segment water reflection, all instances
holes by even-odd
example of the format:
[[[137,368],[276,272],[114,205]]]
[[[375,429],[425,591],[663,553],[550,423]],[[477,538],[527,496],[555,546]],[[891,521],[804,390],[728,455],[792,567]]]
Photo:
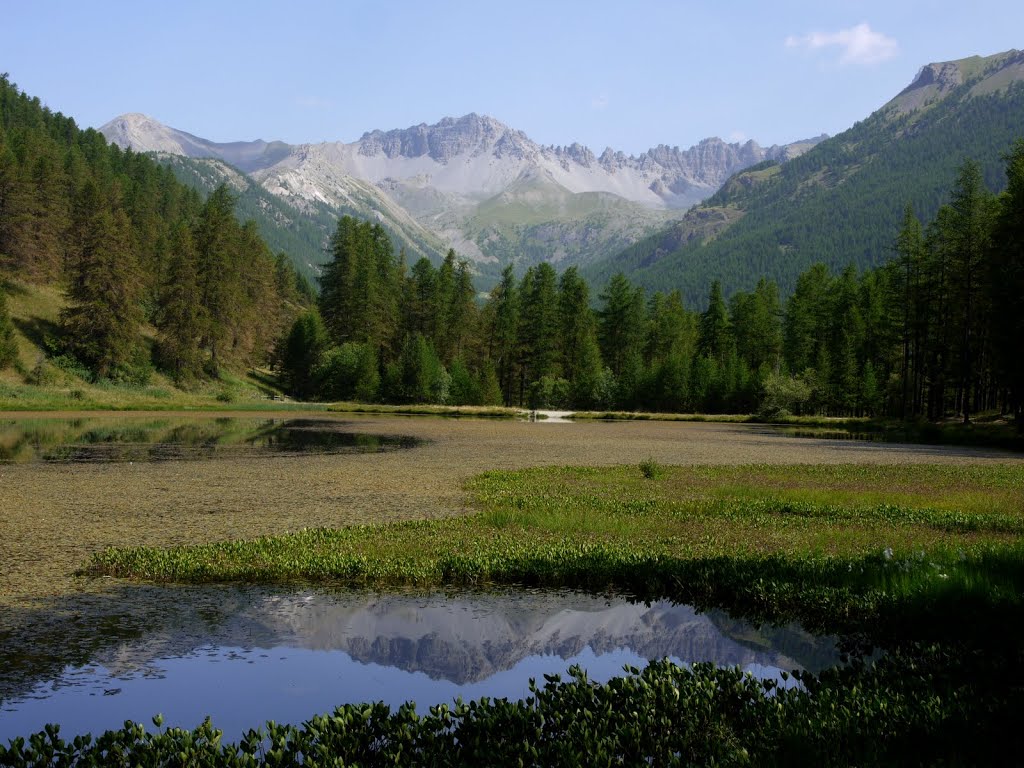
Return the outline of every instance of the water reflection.
[[[834,644],[791,627],[762,632],[719,613],[697,614],[691,607],[662,602],[647,604],[570,592],[537,592],[377,595],[362,593],[292,592],[219,587],[180,593],[166,589],[163,624],[97,648],[70,664],[0,693],[0,739],[27,734],[52,721],[61,722],[65,734],[117,727],[126,719],[146,720],[159,710],[171,725],[194,726],[208,713],[231,738],[268,719],[297,723],[344,702],[382,700],[394,706],[411,699],[421,707],[462,696],[527,696],[529,678],[565,672],[571,664],[582,664],[592,679],[605,680],[621,672],[624,664],[643,666],[649,658],[669,657],[679,662],[707,661],[740,666],[767,677],[797,668],[820,669],[838,662]]]
[[[414,447],[418,442],[416,438],[397,435],[377,435],[346,431],[346,422],[311,419],[272,419],[172,417],[128,417],[121,419],[97,418],[8,420],[0,421],[0,463],[48,462],[59,463],[92,463],[188,460],[250,456],[290,455],[300,453],[324,454],[378,452]]]

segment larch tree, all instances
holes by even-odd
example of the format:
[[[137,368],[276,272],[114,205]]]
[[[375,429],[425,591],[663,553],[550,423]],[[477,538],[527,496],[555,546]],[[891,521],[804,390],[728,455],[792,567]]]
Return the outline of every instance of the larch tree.
[[[14,363],[17,357],[17,346],[14,334],[14,326],[8,308],[6,294],[3,284],[0,282],[0,370]]]
[[[1007,400],[1008,410],[1013,414],[1019,431],[1024,432],[1024,309],[1024,140],[1018,140],[1006,160],[1007,189],[1000,199],[994,231],[992,254],[992,267],[989,277],[992,300],[992,329],[997,366],[1008,391]]]
[[[160,291],[156,325],[159,334],[158,347],[158,357],[164,367],[177,382],[188,381],[199,377],[202,372],[203,357],[200,344],[205,326],[195,251],[190,230],[183,222],[172,232],[171,255],[166,279]]]
[[[944,235],[950,246],[954,305],[954,320],[959,348],[957,371],[959,386],[958,396],[964,423],[969,423],[972,411],[974,387],[977,382],[976,359],[980,354],[987,328],[980,322],[986,311],[984,304],[986,296],[982,289],[987,283],[985,272],[991,240],[994,206],[994,200],[984,184],[980,167],[974,161],[967,161],[961,166],[949,206]]]
[[[138,367],[142,346],[140,328],[143,317],[140,302],[141,284],[137,262],[130,246],[130,223],[124,211],[103,206],[83,220],[82,239],[76,245],[70,264],[67,293],[68,305],[60,314],[68,351],[100,378],[131,378]]]

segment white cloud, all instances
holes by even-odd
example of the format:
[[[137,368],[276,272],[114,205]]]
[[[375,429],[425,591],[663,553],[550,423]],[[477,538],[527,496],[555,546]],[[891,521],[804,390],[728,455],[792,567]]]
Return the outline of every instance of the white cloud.
[[[747,140],[747,135],[743,131],[735,130],[730,132],[727,137],[728,141],[733,143],[744,142]]]
[[[785,41],[786,47],[810,50],[817,50],[830,47],[839,47],[842,51],[839,60],[841,64],[873,64],[894,57],[898,51],[898,44],[896,40],[881,33],[873,31],[867,23],[862,23],[853,27],[833,33],[814,32],[804,36],[788,36]]]
[[[591,108],[595,110],[603,110],[607,108],[609,104],[609,99],[607,95],[602,93],[596,96],[591,99]]]

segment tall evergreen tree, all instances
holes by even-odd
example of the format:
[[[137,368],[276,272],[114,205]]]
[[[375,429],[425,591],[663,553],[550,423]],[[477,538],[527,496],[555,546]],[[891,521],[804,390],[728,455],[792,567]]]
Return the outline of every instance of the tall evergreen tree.
[[[195,252],[190,231],[183,223],[174,230],[168,274],[160,294],[156,326],[159,332],[158,355],[161,364],[178,381],[186,381],[200,376],[202,371],[202,355],[200,344],[205,326],[199,286]]]
[[[798,277],[795,290],[786,303],[783,345],[785,358],[791,372],[798,374],[815,367],[823,341],[828,313],[827,293],[832,279],[825,264],[817,263]]]
[[[357,267],[357,236],[358,222],[350,216],[341,216],[338,221],[336,228],[331,238],[328,250],[332,259],[324,266],[320,281],[321,290],[319,300],[320,313],[334,341],[338,343],[353,340],[354,334],[352,325],[355,308],[353,302],[353,289]]]
[[[918,395],[923,374],[922,348],[925,330],[923,279],[925,248],[922,227],[909,202],[904,211],[903,225],[897,238],[895,247],[896,257],[890,269],[895,277],[891,283],[893,292],[888,300],[900,308],[901,367],[900,372],[901,397],[900,410],[902,418],[907,419],[912,413],[918,413],[920,400]]]
[[[293,324],[282,346],[279,356],[280,366],[288,391],[300,399],[311,399],[317,394],[314,374],[328,345],[328,335],[324,324],[317,310],[309,310],[298,317]]]
[[[199,285],[205,323],[203,343],[209,354],[211,372],[217,375],[222,364],[229,359],[238,311],[244,302],[241,287],[241,265],[238,256],[239,229],[234,217],[235,198],[223,183],[210,196],[202,207],[193,238],[199,267]]]
[[[724,301],[720,282],[716,280],[712,284],[709,295],[707,309],[701,314],[698,329],[698,351],[701,355],[711,358],[722,359],[728,350],[730,341],[728,312]]]
[[[955,287],[955,320],[959,345],[958,366],[959,392],[958,397],[965,424],[969,422],[974,403],[975,386],[978,382],[976,360],[982,351],[987,329],[982,321],[987,309],[984,305],[986,296],[981,289],[988,284],[985,272],[990,245],[994,210],[993,199],[984,184],[980,167],[974,161],[967,161],[961,167],[952,196],[945,235],[950,244],[952,260],[952,277]]]
[[[543,262],[537,266],[529,268],[523,278],[520,289],[519,347],[520,402],[524,401],[527,388],[545,377],[557,376],[559,323],[556,273],[549,263]]]
[[[132,378],[139,365],[142,343],[140,329],[142,314],[139,302],[141,287],[137,263],[130,249],[130,222],[122,210],[111,211],[104,207],[93,213],[84,223],[83,238],[76,248],[72,258],[69,284],[67,290],[68,306],[60,313],[68,350],[99,378]]]
[[[603,359],[616,377],[622,376],[627,370],[635,367],[635,360],[630,359],[642,350],[646,327],[646,312],[643,289],[632,285],[622,272],[612,277],[604,291],[599,296],[602,305],[598,312],[598,338]]]
[[[1019,431],[1024,432],[1024,321],[1024,138],[1016,142],[1006,160],[1007,189],[1000,199],[993,237],[992,266],[989,276],[989,290],[992,297],[992,328],[996,357],[1000,378],[1006,384],[1008,409],[1014,416]]]
[[[764,365],[774,368],[778,364],[782,350],[781,310],[778,289],[774,282],[761,277],[753,293],[736,293],[731,300],[729,318],[732,325],[732,332],[739,356],[750,368],[756,371]]]
[[[2,282],[0,282],[0,370],[14,363],[17,357],[17,346],[14,334],[14,326],[8,308],[6,294]]]
[[[488,335],[487,345],[489,358],[494,364],[504,404],[512,405],[514,385],[516,379],[518,340],[520,321],[520,297],[512,266],[508,265],[503,271],[501,279],[492,291],[485,315],[485,323]]]

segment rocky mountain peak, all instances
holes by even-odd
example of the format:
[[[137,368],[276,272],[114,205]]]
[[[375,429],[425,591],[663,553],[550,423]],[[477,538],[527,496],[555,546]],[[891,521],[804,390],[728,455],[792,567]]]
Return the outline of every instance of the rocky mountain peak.
[[[1024,51],[1012,50],[987,57],[976,56],[954,61],[931,63],[921,68],[909,85],[884,107],[901,114],[928,106],[944,99],[964,83],[974,83],[967,98],[1001,90],[1016,82],[1024,80]]]
[[[182,135],[177,131],[142,113],[127,113],[114,118],[99,129],[108,140],[123,148],[144,149],[143,151],[160,151],[175,154],[189,154],[187,143],[182,141]]]
[[[389,158],[403,157],[414,158],[425,156],[443,164],[458,155],[476,155],[494,151],[499,157],[524,152],[533,146],[529,139],[523,134],[510,128],[492,117],[471,113],[459,118],[446,117],[431,126],[424,123],[407,128],[387,131],[375,130],[363,134],[358,143],[360,154],[370,156],[382,154]]]

